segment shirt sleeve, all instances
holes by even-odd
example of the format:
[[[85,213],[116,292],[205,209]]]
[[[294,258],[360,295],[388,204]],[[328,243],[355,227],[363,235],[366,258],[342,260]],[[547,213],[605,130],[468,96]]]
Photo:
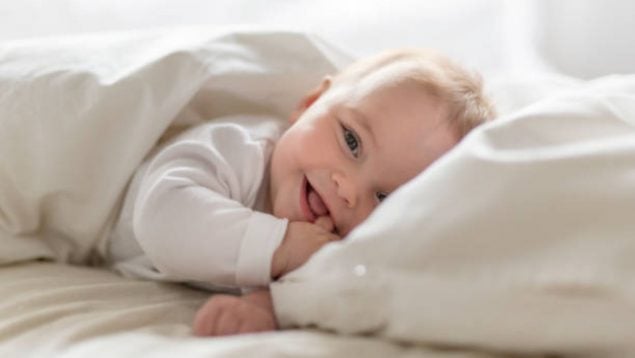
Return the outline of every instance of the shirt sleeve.
[[[246,287],[267,285],[270,281],[270,267],[273,254],[286,233],[287,221],[252,209],[260,188],[267,163],[266,142],[252,139],[247,131],[235,125],[226,124],[198,128],[185,134],[176,141],[159,152],[150,163],[140,183],[133,213],[133,230],[138,242],[157,270],[171,279],[187,281],[198,281],[216,285],[224,285]]]

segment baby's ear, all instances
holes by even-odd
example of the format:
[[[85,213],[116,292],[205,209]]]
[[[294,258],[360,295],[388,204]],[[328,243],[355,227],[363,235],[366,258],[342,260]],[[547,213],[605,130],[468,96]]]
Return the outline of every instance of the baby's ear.
[[[330,88],[332,81],[332,77],[327,75],[323,79],[318,86],[314,88],[306,95],[301,99],[298,105],[292,114],[291,114],[289,119],[290,123],[295,123],[305,111]]]

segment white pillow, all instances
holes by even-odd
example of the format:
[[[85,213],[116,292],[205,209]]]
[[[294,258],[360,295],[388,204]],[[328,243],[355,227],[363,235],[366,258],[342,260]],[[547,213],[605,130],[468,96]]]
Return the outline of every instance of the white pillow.
[[[298,270],[271,286],[277,316],[283,326],[315,326],[347,333],[371,333],[399,341],[457,347],[474,347],[509,352],[577,353],[602,352],[602,356],[635,356],[635,75],[602,79],[579,87],[578,91],[552,96],[475,130],[454,150],[388,198],[367,221],[342,242],[329,245]]]
[[[332,73],[349,59],[315,37],[299,33],[238,29],[190,28],[136,33],[127,33],[43,39],[1,45],[0,50],[0,243],[0,264],[39,258],[46,258],[74,262],[85,262],[92,257],[96,247],[108,233],[109,227],[119,208],[121,196],[134,169],[172,122],[185,126],[223,114],[256,112],[286,117],[303,94],[318,83],[324,75]]]

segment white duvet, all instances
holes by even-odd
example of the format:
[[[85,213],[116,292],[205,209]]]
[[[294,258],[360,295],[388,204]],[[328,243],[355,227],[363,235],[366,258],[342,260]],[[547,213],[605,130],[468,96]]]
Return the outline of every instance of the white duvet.
[[[1,290],[7,301],[0,304],[0,339],[11,343],[3,348],[72,356],[108,351],[137,356],[145,349],[155,356],[177,351],[191,356],[256,354],[280,355],[325,354],[347,356],[358,348],[373,356],[402,354],[428,356],[428,345],[478,352],[565,353],[605,356],[635,355],[635,241],[635,76],[619,76],[588,83],[559,78],[505,81],[491,87],[504,113],[501,119],[474,132],[456,149],[397,192],[343,242],[330,245],[303,266],[272,286],[276,313],[283,326],[314,326],[339,333],[370,334],[367,339],[311,333],[299,340],[315,350],[296,350],[298,337],[286,333],[213,341],[187,339],[192,312],[205,295],[170,286],[164,303],[151,304],[135,299],[134,290],[153,297],[154,284],[141,288],[142,283],[45,264],[21,263],[43,258],[77,264],[96,258],[130,174],[163,133],[217,116],[242,111],[267,113],[284,117],[305,90],[349,60],[315,37],[295,33],[193,29],[179,31],[93,36],[26,42],[0,46],[0,260]],[[74,283],[59,296],[44,282],[35,278],[48,275]],[[100,293],[106,308],[105,316],[85,314]],[[91,287],[76,286],[76,281],[105,283]],[[406,349],[390,342],[411,342],[415,347]],[[69,297],[80,297],[71,307],[62,304]],[[116,302],[129,286],[131,295]],[[273,341],[277,349],[262,350]],[[130,317],[121,322],[107,317]],[[126,305],[139,308],[126,313]],[[443,355],[464,354],[445,350]],[[52,301],[34,299],[40,294]]]
[[[9,44],[0,48],[0,238],[4,244],[0,256],[0,264],[38,258],[47,258],[76,263],[85,262],[93,257],[119,207],[122,193],[134,169],[171,124],[173,129],[232,113],[264,113],[286,118],[302,95],[326,74],[334,72],[347,58],[331,49],[319,40],[304,34],[285,32],[233,31],[196,28],[180,30],[79,37]]]
[[[350,234],[345,243],[331,244],[299,269],[272,286],[278,317],[284,324],[316,325],[347,333],[371,332],[393,340],[528,353],[549,352],[624,357],[635,355],[635,76],[613,76],[585,84],[555,79],[559,86],[543,86],[545,99],[508,114],[470,134],[458,147],[385,201],[362,226]],[[500,97],[536,86],[513,82],[500,86]]]

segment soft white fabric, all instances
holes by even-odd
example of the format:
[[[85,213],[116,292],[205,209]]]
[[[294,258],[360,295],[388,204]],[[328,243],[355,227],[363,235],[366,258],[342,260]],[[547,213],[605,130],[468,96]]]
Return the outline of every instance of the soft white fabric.
[[[560,95],[564,93],[579,90],[585,81],[563,75],[539,73],[524,73],[521,75],[511,72],[500,72],[494,76],[488,77],[484,84],[485,89],[487,93],[492,99],[496,106],[497,117],[503,117],[523,109],[525,107],[543,99]]]
[[[131,276],[179,281],[197,281],[213,285],[238,287],[253,286],[265,286],[270,283],[271,260],[286,231],[287,221],[265,213],[270,206],[268,195],[268,163],[275,143],[286,127],[279,119],[257,116],[236,116],[219,118],[186,131],[148,158],[136,173],[127,192],[121,214],[113,231],[109,251],[117,269]]]
[[[306,265],[271,286],[277,315],[285,327],[314,325],[346,333],[370,333],[400,341],[480,348],[521,353],[534,352],[624,357],[635,354],[635,148],[635,75],[602,79],[545,99],[475,131],[450,153],[392,195],[344,241],[331,244],[311,258]]]
[[[301,33],[227,29],[191,28],[178,30],[86,36],[63,39],[26,41],[3,45],[0,49],[0,241],[0,264],[39,258],[46,258],[72,262],[85,262],[93,257],[95,246],[101,249],[120,206],[121,196],[132,173],[169,125],[174,123],[168,134],[206,119],[224,115],[254,113],[286,118],[300,98],[326,74],[335,72],[348,59],[316,38]]]
[[[0,268],[0,357],[59,357],[66,358],[111,357],[123,358],[154,357],[222,358],[231,357],[335,357],[348,358],[357,356],[375,358],[395,357],[414,358],[484,358],[497,356],[477,352],[437,350],[432,348],[406,346],[368,337],[345,336],[313,330],[273,332],[261,334],[216,338],[196,338],[191,335],[191,324],[196,310],[210,294],[181,286],[151,281],[134,281],[103,270],[49,263],[25,263]]]

